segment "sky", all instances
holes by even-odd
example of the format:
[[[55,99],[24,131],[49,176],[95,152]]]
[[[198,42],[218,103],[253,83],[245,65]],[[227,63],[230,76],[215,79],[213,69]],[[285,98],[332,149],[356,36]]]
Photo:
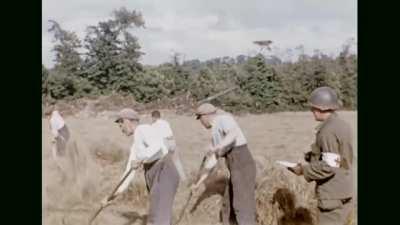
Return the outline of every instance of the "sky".
[[[180,53],[185,60],[196,59],[204,60],[219,57],[228,56],[235,57],[240,54],[249,55],[255,54],[261,49],[252,42],[262,40],[269,40],[273,42],[271,46],[276,54],[283,54],[285,49],[292,48],[303,45],[306,53],[312,53],[316,48],[328,54],[337,54],[348,39],[353,37],[357,42],[357,0],[249,0],[245,1],[235,0],[70,0],[66,1],[54,0],[42,0],[42,62],[47,67],[52,67],[54,63],[54,55],[52,48],[54,44],[52,35],[47,31],[50,25],[49,19],[57,21],[64,29],[75,32],[83,41],[86,27],[111,18],[112,11],[121,7],[125,7],[129,10],[137,10],[141,12],[145,21],[145,28],[133,28],[130,32],[138,38],[141,49],[146,54],[140,58],[140,62],[146,65],[155,65],[170,61],[173,53]]]

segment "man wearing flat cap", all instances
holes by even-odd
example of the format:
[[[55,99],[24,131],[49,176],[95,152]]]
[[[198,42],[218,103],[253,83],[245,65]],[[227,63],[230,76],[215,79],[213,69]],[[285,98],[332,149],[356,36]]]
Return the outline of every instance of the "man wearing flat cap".
[[[321,87],[314,90],[311,94],[309,100],[310,107],[316,121],[321,122],[317,129],[315,142],[311,146],[311,150],[305,156],[305,160],[309,163],[305,165],[299,164],[295,167],[288,169],[297,175],[302,176],[309,182],[316,181],[316,196],[318,200],[318,207],[319,211],[318,216],[320,225],[346,225],[352,210],[353,184],[353,168],[352,170],[353,160],[352,131],[349,125],[343,120],[338,115],[335,111],[340,107],[340,102],[336,93],[331,87]]]
[[[224,203],[222,215],[222,220],[225,225],[235,223],[239,225],[255,225],[256,208],[255,193],[255,189],[256,169],[255,162],[247,146],[247,141],[241,129],[233,117],[233,116],[217,108],[211,104],[206,103],[199,106],[196,111],[196,117],[206,129],[211,129],[212,139],[208,154],[215,157],[224,157],[230,173],[230,179],[226,187],[224,197]],[[211,167],[216,165],[216,160],[211,160],[212,164],[207,167]]]
[[[148,190],[150,194],[150,206],[147,220],[150,225],[171,225],[172,215],[172,208],[179,181],[179,175],[164,143],[163,137],[151,125],[145,124],[139,124],[139,114],[132,109],[127,108],[120,111],[115,122],[118,123],[121,130],[127,136],[134,135],[134,142],[131,148],[129,158],[126,169],[122,177],[129,171],[131,167],[136,168],[142,164],[145,172],[145,179]],[[134,174],[132,172],[120,187],[111,199],[113,199],[125,190],[133,178]],[[102,204],[108,204],[106,198]]]

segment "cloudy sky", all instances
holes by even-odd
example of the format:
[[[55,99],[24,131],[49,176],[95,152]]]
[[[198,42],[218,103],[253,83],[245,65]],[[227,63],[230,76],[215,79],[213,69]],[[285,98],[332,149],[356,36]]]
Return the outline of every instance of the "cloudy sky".
[[[215,57],[230,56],[236,56],[240,54],[253,54],[260,49],[251,42],[258,40],[272,40],[274,49],[285,49],[303,45],[306,51],[310,53],[315,49],[319,49],[327,53],[333,54],[338,52],[345,41],[350,38],[357,38],[357,0],[249,0],[245,1],[235,0],[70,0],[66,1],[54,0],[42,0],[42,61],[48,67],[52,67],[54,55],[51,50],[53,45],[52,36],[46,31],[49,27],[49,18],[58,21],[64,29],[76,32],[83,40],[85,28],[90,25],[95,25],[100,21],[110,18],[112,10],[125,6],[129,10],[140,10],[144,16],[146,28],[133,29],[132,33],[138,37],[142,50],[146,53],[141,59],[141,63],[153,65],[169,61],[174,52],[182,53],[186,59],[198,59],[203,60]]]

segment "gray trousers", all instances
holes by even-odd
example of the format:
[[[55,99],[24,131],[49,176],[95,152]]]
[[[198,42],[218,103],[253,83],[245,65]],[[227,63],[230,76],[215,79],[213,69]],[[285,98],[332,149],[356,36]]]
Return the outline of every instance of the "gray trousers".
[[[146,164],[144,165],[145,173],[145,177],[147,188],[150,194],[150,206],[148,215],[147,220],[147,224],[152,225],[172,225],[172,214],[173,204],[176,192],[178,187],[179,181],[179,175],[173,162],[170,154],[164,157],[164,158],[152,163]]]
[[[67,126],[65,125],[58,131],[59,135],[56,139],[56,154],[61,157],[66,155],[67,153],[67,144],[70,138],[70,132]]]
[[[353,208],[353,204],[351,200],[346,202],[342,202],[341,200],[319,200],[319,207],[318,205],[319,213],[319,225],[345,225],[347,222],[351,213]]]
[[[224,225],[234,224],[245,225],[255,225],[256,209],[255,191],[256,167],[254,160],[246,145],[235,147],[229,152],[225,155],[230,174],[230,178],[225,190],[222,213],[222,220]]]

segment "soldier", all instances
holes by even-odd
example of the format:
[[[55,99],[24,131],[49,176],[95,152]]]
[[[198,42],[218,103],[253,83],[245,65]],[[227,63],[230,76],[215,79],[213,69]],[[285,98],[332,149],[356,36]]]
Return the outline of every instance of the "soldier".
[[[255,193],[255,187],[256,169],[255,162],[247,146],[247,141],[242,131],[237,123],[231,115],[217,108],[211,104],[206,103],[199,106],[196,111],[196,117],[206,129],[211,129],[212,139],[212,143],[209,148],[207,164],[213,165],[205,165],[207,169],[212,170],[211,168],[217,164],[214,156],[225,158],[226,163],[230,173],[230,178],[225,190],[224,199],[224,206],[222,214],[222,219],[224,224],[236,223],[240,225],[255,225],[256,208]],[[191,188],[196,189],[200,182]],[[200,180],[205,180],[203,176]]]
[[[172,207],[179,181],[179,176],[166,146],[163,141],[163,137],[151,126],[147,124],[139,124],[139,116],[137,112],[131,109],[127,108],[120,111],[115,122],[118,123],[121,130],[127,136],[134,135],[134,142],[131,148],[130,154],[126,169],[122,177],[129,171],[131,167],[135,168],[142,164],[144,169],[147,188],[150,194],[150,207],[147,220],[150,225],[170,225],[172,218]],[[114,195],[109,199],[111,200],[124,191],[133,177],[131,173]],[[102,202],[103,205],[109,204],[106,197]]]
[[[289,170],[298,175],[303,175],[308,182],[316,181],[316,196],[318,200],[319,218],[319,224],[324,225],[342,225],[346,223],[352,209],[353,183],[353,179],[352,162],[353,158],[352,133],[350,126],[337,115],[335,111],[339,108],[340,104],[337,96],[334,90],[328,87],[320,87],[312,92],[309,101],[315,120],[321,122],[317,129],[316,138],[315,143],[311,145],[311,151],[305,154],[305,160],[309,163],[305,165],[299,164],[295,167],[289,168]]]
[[[186,176],[180,159],[178,151],[176,147],[176,143],[174,137],[171,127],[167,121],[162,119],[161,120],[161,115],[160,111],[156,110],[151,113],[152,124],[150,125],[159,132],[164,139],[164,142],[168,149],[168,152],[171,152],[172,155],[172,159],[179,174],[180,178],[182,181],[186,180]]]

